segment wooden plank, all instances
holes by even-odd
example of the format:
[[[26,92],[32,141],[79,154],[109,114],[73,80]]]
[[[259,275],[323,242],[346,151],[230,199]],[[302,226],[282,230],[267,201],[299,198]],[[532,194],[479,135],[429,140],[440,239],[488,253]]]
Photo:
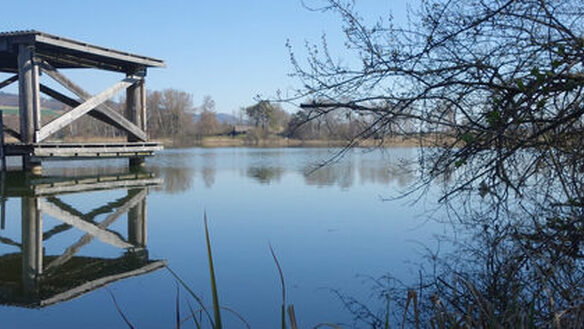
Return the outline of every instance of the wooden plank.
[[[133,188],[143,188],[149,186],[158,186],[162,184],[162,180],[158,178],[152,178],[150,179],[146,179],[139,181],[127,181],[98,182],[91,184],[82,184],[63,186],[43,186],[35,187],[34,192],[35,196],[40,196],[55,195],[69,193],[75,193],[102,190],[124,189]]]
[[[123,240],[117,235],[111,232],[101,228],[94,224],[86,221],[79,217],[46,201],[39,199],[39,207],[41,211],[55,218],[79,229],[94,236],[101,241],[113,246],[124,249],[131,248],[133,245]]]
[[[154,147],[146,146],[138,146],[134,147],[90,147],[68,148],[47,148],[37,147],[33,148],[33,155],[36,157],[59,157],[82,156],[86,155],[95,156],[111,156],[116,154],[129,153],[152,153],[161,150],[161,146]]]
[[[145,132],[137,126],[120,114],[114,109],[105,104],[101,104],[94,109],[111,119],[107,121],[101,120],[105,122],[111,124],[114,122],[116,127],[125,131],[137,139],[143,141],[147,140],[147,136]],[[43,62],[41,65],[44,72],[48,74],[50,77],[84,101],[88,100],[91,96],[90,94],[74,83],[46,62]]]
[[[18,80],[18,75],[15,75],[1,82],[0,83],[0,89],[2,89],[8,86]]]
[[[126,78],[102,92],[88,99],[82,104],[52,121],[39,130],[37,141],[41,141],[75,121],[85,114],[112,97],[122,90],[135,83],[137,79]]]
[[[112,61],[110,60],[125,62],[126,66],[129,66],[126,64],[131,64],[139,66],[158,67],[165,67],[165,63],[161,60],[122,52],[115,50],[92,45],[72,40],[62,38],[45,34],[40,34],[35,37],[37,42],[42,43],[91,55],[103,57],[107,63]],[[78,57],[87,57],[82,55]]]

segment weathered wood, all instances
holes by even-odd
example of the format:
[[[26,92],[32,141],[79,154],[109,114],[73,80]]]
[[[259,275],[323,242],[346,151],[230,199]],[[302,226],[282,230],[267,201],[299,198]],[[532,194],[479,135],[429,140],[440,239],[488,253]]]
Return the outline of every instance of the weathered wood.
[[[99,112],[108,117],[107,121],[103,121],[103,117],[99,118],[100,120],[113,125],[129,134],[138,140],[144,141],[147,140],[147,135],[143,130],[120,114],[115,110],[105,104],[101,104],[95,108],[95,111]],[[77,96],[83,101],[85,101],[92,97],[91,95],[66,77],[49,64],[44,61],[41,66],[44,72],[57,82]]]
[[[31,45],[19,44],[18,60],[19,92],[19,103],[20,129],[21,141],[24,143],[31,143],[35,142],[35,111],[40,108],[40,95],[36,91],[35,82],[38,82],[38,70],[34,69],[35,64],[33,60],[34,54],[34,49]]]
[[[15,75],[1,82],[0,83],[0,89],[2,89],[17,81],[18,81],[18,75]]]
[[[125,213],[143,201],[147,195],[147,190],[143,190],[131,198],[123,205],[117,208],[115,212],[111,214],[96,226],[102,229],[105,229],[118,219]],[[62,265],[72,258],[82,247],[93,241],[94,236],[88,233],[82,237],[74,244],[67,248],[63,254],[55,259],[50,263],[46,265],[46,270],[58,267]],[[130,242],[136,245],[133,241],[129,238]],[[129,237],[130,233],[128,233]]]
[[[19,133],[7,126],[3,125],[3,129],[4,133],[5,133],[17,139],[17,140],[21,140],[21,135]]]
[[[140,93],[140,89],[137,83],[127,88],[126,93],[126,116],[129,120],[129,121],[138,126],[141,126],[141,114],[142,112],[140,108],[141,100]],[[128,141],[133,142],[138,141],[132,136],[128,136]]]
[[[5,147],[4,132],[3,115],[3,111],[0,111],[0,157],[2,168],[2,172],[6,172],[6,162]]]
[[[38,289],[39,277],[42,273],[42,260],[43,256],[42,241],[43,231],[42,226],[42,222],[39,210],[38,198],[24,197],[21,200],[22,229],[21,227],[22,243],[22,277],[24,290],[28,293],[33,293]]]
[[[83,53],[84,57],[93,56],[98,56],[108,60],[109,61],[119,61],[127,63],[126,66],[130,65],[156,67],[164,67],[165,65],[163,61],[143,56],[136,55],[115,50],[92,45],[76,41],[53,36],[43,33],[39,33],[35,38],[36,42],[59,47],[65,50],[74,50],[72,51]]]
[[[109,181],[97,182],[89,184],[64,185],[50,186],[39,186],[34,188],[35,195],[40,196],[55,195],[59,194],[83,192],[101,190],[110,190],[117,189],[134,188],[150,186],[158,186],[162,184],[162,180],[158,178],[151,178],[149,179],[144,179],[138,182],[134,181]]]
[[[31,84],[32,82],[33,104],[33,118],[35,135],[41,128],[42,124],[41,104],[40,97],[40,89],[39,85],[40,83],[39,76],[40,72],[38,63],[40,63],[38,59],[34,57],[34,53],[33,52],[31,73],[32,77]],[[37,142],[37,140],[34,141]]]
[[[128,214],[128,241],[136,246],[145,247],[147,243],[147,213],[146,200],[145,195],[129,209]],[[142,192],[147,193],[144,189]]]
[[[103,104],[88,112],[89,115],[101,121],[111,125],[133,136],[138,140],[145,141],[147,137],[146,133],[132,123],[117,112],[104,104]],[[41,92],[69,106],[74,108],[80,105],[80,102],[65,95],[51,88],[41,84],[40,87]]]
[[[135,83],[137,80],[129,78],[126,78],[102,92],[90,98],[80,105],[56,119],[50,122],[41,129],[38,134],[38,141],[41,141],[78,119],[83,115],[95,108],[97,105],[101,104],[112,97],[120,91]]]
[[[131,248],[133,245],[123,240],[117,235],[107,230],[101,228],[96,225],[86,221],[79,217],[46,201],[39,199],[39,207],[41,211],[57,219],[75,227],[94,236],[101,241],[113,246],[124,249]]]
[[[45,306],[68,300],[85,293],[119,280],[148,273],[164,267],[167,265],[166,261],[161,260],[159,261],[154,261],[140,268],[130,271],[118,274],[108,276],[85,283],[77,287],[41,301],[40,306]]]
[[[142,112],[141,116],[142,120],[142,125],[141,127],[142,131],[147,132],[147,95],[145,83],[145,78],[142,78],[140,82],[140,86],[141,106]]]

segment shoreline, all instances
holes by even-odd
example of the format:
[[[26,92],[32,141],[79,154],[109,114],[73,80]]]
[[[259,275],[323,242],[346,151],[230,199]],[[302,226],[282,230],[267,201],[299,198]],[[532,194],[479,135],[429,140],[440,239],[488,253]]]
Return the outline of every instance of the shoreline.
[[[345,147],[350,142],[346,140],[306,140],[292,139],[276,136],[271,136],[267,139],[256,141],[249,141],[243,136],[232,137],[226,136],[210,136],[188,141],[177,141],[169,139],[152,139],[149,141],[160,143],[167,149],[194,148],[231,148],[235,147],[264,148],[334,148]],[[403,147],[414,148],[424,146],[431,146],[444,145],[448,139],[433,135],[423,136],[416,135],[412,136],[399,136],[389,137],[382,140],[378,139],[369,139],[360,141],[351,147],[360,148],[382,148]],[[106,143],[125,142],[126,138],[122,137],[112,138],[87,138],[68,138],[60,140],[54,140],[49,142],[65,142],[88,143],[97,142]]]

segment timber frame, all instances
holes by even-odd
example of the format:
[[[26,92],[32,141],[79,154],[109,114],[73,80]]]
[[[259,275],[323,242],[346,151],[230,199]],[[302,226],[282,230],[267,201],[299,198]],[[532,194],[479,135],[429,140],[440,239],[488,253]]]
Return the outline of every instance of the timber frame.
[[[19,155],[23,157],[23,170],[40,171],[40,160],[69,158],[130,157],[130,165],[142,165],[144,156],[150,155],[163,148],[157,143],[148,143],[145,80],[147,68],[154,67],[164,67],[165,63],[161,60],[114,50],[31,30],[23,31],[0,33],[0,72],[15,74],[0,83],[0,89],[18,81],[19,89],[19,116],[20,128],[18,132],[5,126],[0,114],[0,157],[3,163],[5,155]],[[94,145],[102,151],[97,152],[81,143],[68,145],[69,152],[57,153],[47,156],[39,149],[53,148],[57,149],[61,143],[46,143],[47,138],[66,127],[84,115],[88,115],[119,129],[127,134],[127,143],[111,145],[107,143]],[[63,75],[58,69],[74,69],[76,68],[91,68],[111,71],[125,74],[121,80],[98,94],[92,95]],[[41,118],[41,93],[65,104],[72,109],[43,125]],[[123,116],[105,102],[124,90],[126,91],[126,112]],[[41,74],[45,74],[77,97],[72,98],[39,82]],[[17,144],[4,144],[4,132],[19,140]],[[118,152],[121,146],[125,152]]]
[[[159,186],[163,183],[150,172],[112,174],[103,176],[49,177],[36,176],[25,173],[0,174],[0,197],[21,199],[21,239],[12,239],[0,233],[0,244],[16,247],[18,251],[0,255],[0,305],[38,308],[66,301],[116,281],[151,272],[166,266],[166,260],[150,260],[147,245],[147,214],[146,199],[150,188]],[[100,205],[89,211],[83,212],[63,200],[61,195],[110,190],[126,191],[125,195]],[[50,240],[72,230],[84,232],[82,236],[58,254],[48,254],[43,246]],[[80,251],[96,239],[123,252],[119,257],[81,256]],[[128,220],[126,237],[112,228],[113,223],[123,221],[124,216]],[[6,225],[18,225],[16,218],[10,218],[7,224],[3,216],[0,229],[4,230]],[[57,224],[43,222],[43,215],[48,215],[61,223]],[[4,217],[5,203],[1,205]],[[98,217],[106,214],[105,220]]]

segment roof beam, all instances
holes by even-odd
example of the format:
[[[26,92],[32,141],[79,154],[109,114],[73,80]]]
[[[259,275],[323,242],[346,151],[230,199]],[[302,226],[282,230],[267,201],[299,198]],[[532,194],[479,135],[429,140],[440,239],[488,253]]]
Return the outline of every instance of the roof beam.
[[[49,35],[43,34],[38,34],[34,37],[36,42],[57,47],[64,49],[71,50],[108,59],[112,59],[138,66],[164,67],[164,62],[160,60],[156,60],[151,58],[135,55],[93,45]]]

